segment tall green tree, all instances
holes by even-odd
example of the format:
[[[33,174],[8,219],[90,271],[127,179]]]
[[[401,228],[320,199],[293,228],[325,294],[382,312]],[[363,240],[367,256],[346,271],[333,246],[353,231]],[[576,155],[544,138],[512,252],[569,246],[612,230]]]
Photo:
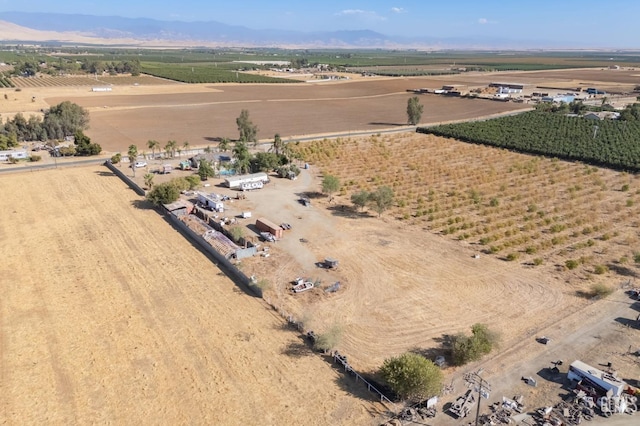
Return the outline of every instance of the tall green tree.
[[[149,190],[152,189],[154,176],[152,173],[146,173],[144,176],[144,181],[146,186]]]
[[[237,127],[239,132],[239,140],[244,142],[257,144],[257,137],[258,127],[250,120],[249,115],[249,111],[245,109],[242,109],[240,115],[236,120]]]
[[[201,181],[206,181],[209,177],[213,177],[215,173],[214,169],[211,163],[205,159],[202,159],[199,164],[198,169],[198,175]]]
[[[351,202],[358,208],[362,210],[365,208],[370,201],[371,195],[368,191],[362,190],[358,192],[351,195]]]
[[[322,182],[322,192],[328,194],[330,203],[333,199],[333,193],[339,191],[340,187],[340,183],[339,179],[335,176],[331,175],[325,175]]]
[[[127,154],[132,170],[134,178],[135,176],[136,169],[135,164],[138,154],[138,150],[137,145],[133,144],[129,146],[127,153]]]
[[[45,112],[43,122],[43,126],[47,133],[48,139],[63,139],[67,136],[71,136],[78,130],[86,130],[89,126],[89,112],[80,106],[69,101],[65,101],[55,105]]]
[[[228,150],[230,145],[230,141],[229,138],[222,138],[219,143],[218,145],[218,149],[223,152],[229,151]]]
[[[148,148],[152,150],[152,158],[155,159],[155,151],[158,147],[159,148],[160,143],[156,140],[148,140],[147,145]]]
[[[276,133],[274,137],[274,140],[270,149],[270,151],[276,154],[276,155],[280,155],[283,151],[284,145],[286,144],[282,139],[278,133]]]
[[[392,189],[386,186],[382,186],[375,191],[370,194],[370,200],[373,208],[377,213],[380,218],[381,214],[392,206],[394,201],[394,193]]]
[[[425,399],[439,394],[442,388],[443,374],[439,367],[431,361],[420,355],[408,352],[396,357],[385,360],[380,370],[380,374],[393,390],[402,398],[416,401]]]
[[[237,172],[241,174],[249,172],[251,163],[251,156],[245,141],[239,140],[241,141],[236,142],[233,149],[233,153],[235,160],[234,168]]]
[[[417,125],[420,121],[423,111],[423,106],[420,102],[419,98],[416,96],[409,98],[407,105],[407,111],[408,123],[412,125]]]
[[[174,140],[169,140],[165,146],[165,150],[167,153],[168,154],[170,153],[172,158],[174,158],[177,147],[177,142]]]

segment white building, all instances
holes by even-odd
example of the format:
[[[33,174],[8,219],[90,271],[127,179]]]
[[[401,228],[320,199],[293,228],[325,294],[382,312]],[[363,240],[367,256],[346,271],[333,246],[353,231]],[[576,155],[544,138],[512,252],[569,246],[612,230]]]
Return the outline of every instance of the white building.
[[[570,365],[567,377],[571,380],[599,388],[604,393],[611,391],[614,396],[620,396],[627,386],[625,382],[619,379],[612,374],[600,370],[580,361],[576,360]]]
[[[25,150],[2,150],[4,151],[0,151],[0,161],[6,161],[10,158],[23,159],[27,159],[29,156],[27,151]]]
[[[262,188],[262,184],[263,185],[269,182],[269,178],[266,173],[260,172],[262,173],[257,173],[244,175],[232,176],[225,178],[225,183],[229,188],[234,189],[255,189]]]
[[[202,192],[198,192],[197,199],[198,203],[204,207],[213,211],[222,212],[224,211],[224,204],[220,195],[213,193],[209,194]]]

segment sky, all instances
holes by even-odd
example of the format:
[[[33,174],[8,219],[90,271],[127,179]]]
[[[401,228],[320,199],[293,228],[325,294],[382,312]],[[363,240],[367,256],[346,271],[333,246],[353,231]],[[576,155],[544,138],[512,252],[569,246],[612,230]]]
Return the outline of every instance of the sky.
[[[216,21],[227,24],[244,26],[254,29],[275,29],[300,31],[371,30],[390,36],[425,37],[480,37],[510,40],[543,41],[555,41],[568,46],[574,44],[613,48],[640,48],[640,0],[451,0],[447,1],[419,0],[376,1],[336,0],[238,0],[234,1],[196,0],[33,0],[19,2],[15,0],[0,0],[0,11],[48,12],[130,17],[185,21]]]

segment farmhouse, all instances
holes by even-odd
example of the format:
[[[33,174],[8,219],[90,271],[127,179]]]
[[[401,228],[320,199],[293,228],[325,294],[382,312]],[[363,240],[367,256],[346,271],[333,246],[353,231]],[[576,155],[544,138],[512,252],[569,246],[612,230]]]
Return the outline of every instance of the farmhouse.
[[[0,151],[0,161],[6,161],[10,158],[21,159],[26,159],[28,158],[28,154],[26,150],[2,150],[4,151]]]
[[[249,174],[245,175],[231,176],[225,178],[225,185],[232,189],[256,189],[261,188],[264,184],[269,182],[269,178],[267,174],[262,172],[260,173]]]

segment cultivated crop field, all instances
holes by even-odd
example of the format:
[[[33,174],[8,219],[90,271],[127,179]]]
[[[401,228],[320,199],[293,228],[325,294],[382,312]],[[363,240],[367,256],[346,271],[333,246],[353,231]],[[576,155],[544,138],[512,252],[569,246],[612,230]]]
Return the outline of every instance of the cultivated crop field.
[[[299,150],[305,159],[328,173],[339,177],[343,187],[340,203],[350,204],[349,196],[360,190],[371,191],[382,185],[390,186],[396,194],[396,205],[386,214],[412,226],[458,242],[462,245],[505,261],[548,270],[569,281],[607,281],[617,274],[635,276],[634,263],[640,259],[637,254],[640,205],[640,179],[636,175],[575,163],[514,153],[506,150],[475,145],[430,135],[403,134],[359,139],[323,140],[299,146]]]

